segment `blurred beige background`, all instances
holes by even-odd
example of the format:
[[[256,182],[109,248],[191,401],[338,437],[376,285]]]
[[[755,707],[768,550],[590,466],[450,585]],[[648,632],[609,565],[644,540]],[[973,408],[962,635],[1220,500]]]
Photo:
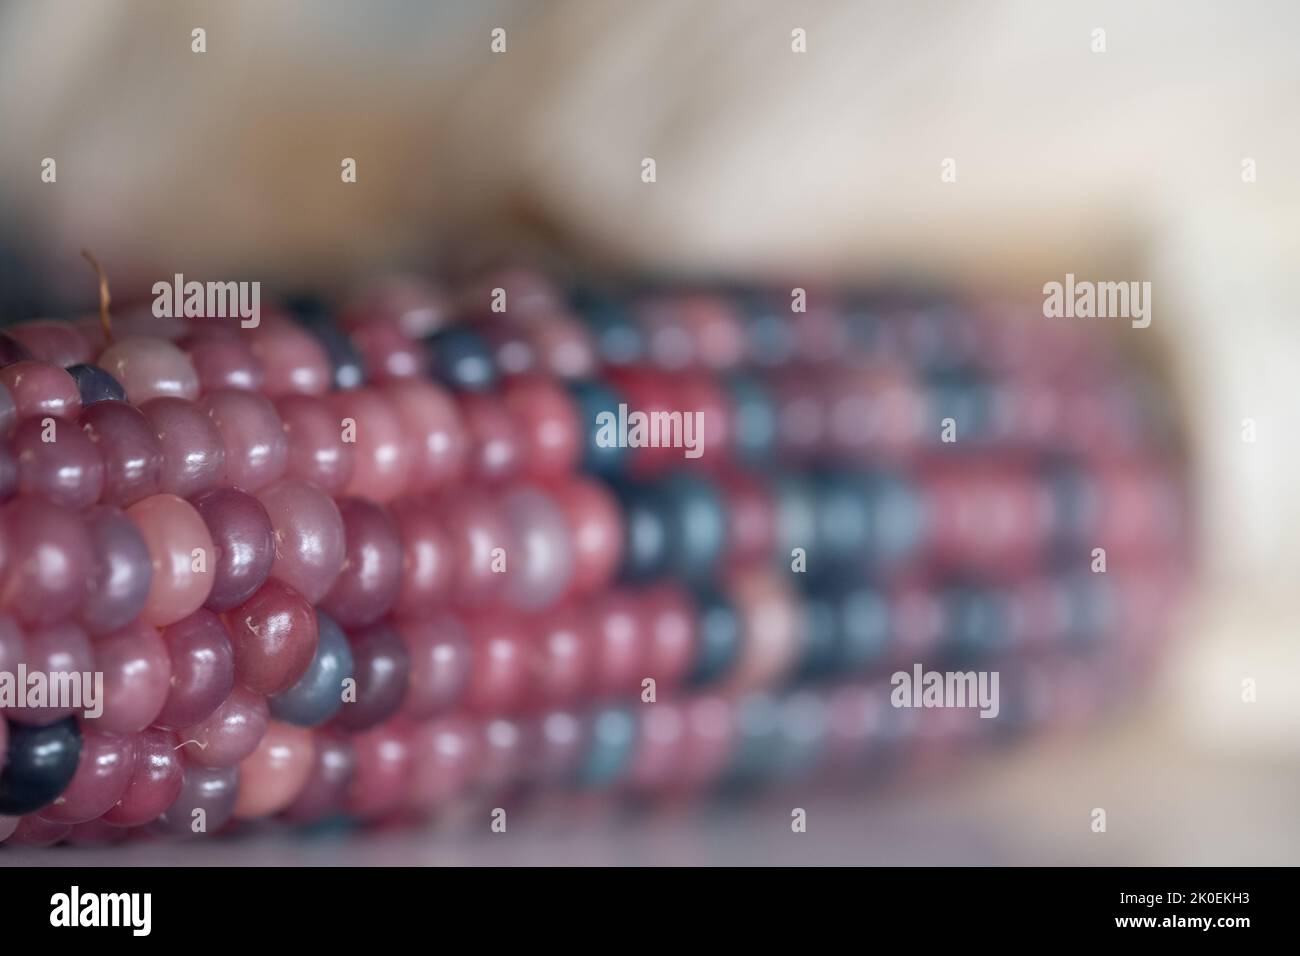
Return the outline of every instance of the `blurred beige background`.
[[[502,245],[585,268],[772,275],[797,279],[922,274],[968,289],[1040,301],[1042,284],[1064,276],[1153,282],[1154,324],[1119,336],[1170,368],[1190,424],[1201,501],[1203,578],[1178,656],[1147,710],[1078,749],[1017,757],[978,786],[965,786],[950,815],[992,822],[1028,796],[1051,805],[1092,786],[1179,831],[1108,858],[1147,862],[1202,861],[1300,862],[1300,714],[1299,511],[1300,359],[1300,62],[1294,51],[1300,8],[1288,2],[984,3],[548,0],[221,3],[12,0],[0,6],[0,240],[20,252],[52,299],[89,304],[94,288],[75,250],[92,247],[120,284],[180,272],[335,287],[382,269],[463,263]],[[1042,852],[1082,854],[1060,823],[1044,823]],[[340,183],[342,158],[358,160],[358,183]],[[58,183],[40,182],[42,158],[58,160]],[[1242,678],[1258,680],[1258,703],[1240,702]],[[191,53],[192,28],[206,29],[207,53]],[[642,158],[656,159],[658,182],[641,182]],[[792,29],[807,31],[807,53],[791,52]],[[507,52],[491,52],[493,28],[506,29]],[[940,181],[944,159],[956,160],[957,182]],[[1243,419],[1256,421],[1258,441],[1242,442]],[[1244,159],[1255,161],[1257,182],[1242,182]],[[1096,28],[1105,30],[1106,52],[1092,52]]]

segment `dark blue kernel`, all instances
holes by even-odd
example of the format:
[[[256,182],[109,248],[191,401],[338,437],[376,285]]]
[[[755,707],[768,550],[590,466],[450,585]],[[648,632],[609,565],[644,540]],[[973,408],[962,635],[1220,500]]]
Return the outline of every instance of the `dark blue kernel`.
[[[777,417],[769,394],[759,381],[752,376],[734,375],[727,380],[726,387],[732,402],[733,411],[734,447],[741,458],[750,462],[760,462],[770,457],[776,442],[778,428]]]
[[[579,778],[585,785],[593,787],[608,786],[615,783],[630,763],[635,747],[637,732],[636,720],[626,708],[610,707],[597,712],[592,721],[590,738],[587,751],[579,771]]]
[[[732,756],[721,787],[728,792],[754,787],[771,774],[779,762],[782,742],[780,735],[780,713],[775,697],[766,693],[755,693],[744,698],[738,710]]]
[[[83,408],[104,401],[126,402],[126,394],[122,385],[105,369],[91,364],[77,364],[67,367],[66,371],[72,376],[78,387]]]
[[[696,596],[697,615],[696,620],[697,645],[687,680],[693,685],[700,686],[715,682],[728,672],[739,657],[743,635],[742,622],[733,604],[723,595],[711,589],[702,589]]]
[[[31,813],[49,805],[66,789],[77,769],[82,745],[82,736],[75,718],[69,717],[48,726],[33,726],[11,723],[7,754],[0,777],[0,815],[19,816]]]
[[[320,342],[331,362],[333,388],[344,390],[357,388],[365,384],[365,374],[361,358],[348,337],[337,326],[327,312],[303,306],[303,311],[295,311],[295,319]]]
[[[618,394],[603,384],[587,381],[570,383],[570,391],[577,405],[583,445],[583,467],[586,471],[605,477],[614,477],[623,473],[629,450],[615,443],[602,445],[598,440],[600,429],[598,419],[601,414],[606,412],[617,418],[619,405],[622,399]]]
[[[319,636],[317,651],[307,671],[296,685],[268,700],[271,715],[278,719],[299,726],[312,727],[321,725],[337,713],[342,704],[342,682],[355,676],[350,646],[343,631],[335,621],[323,612],[316,610]]]
[[[478,333],[464,327],[452,327],[425,339],[430,355],[430,366],[436,376],[453,388],[465,391],[486,391],[497,383],[497,373],[489,343]]]
[[[881,592],[871,587],[857,586],[841,591],[836,600],[836,670],[861,673],[870,669],[883,660],[892,643],[893,621],[888,602]]]
[[[668,509],[661,491],[649,485],[629,484],[620,486],[617,491],[622,507],[624,527],[623,577],[633,581],[645,581],[665,574],[670,570],[673,547]]]
[[[706,578],[712,575],[725,549],[727,538],[727,518],[722,497],[713,483],[701,477],[680,473],[669,476],[661,484],[662,500],[665,506],[668,535],[668,570],[675,576],[690,580]]]
[[[588,327],[598,355],[603,363],[613,366],[623,366],[639,363],[645,358],[647,348],[644,330],[634,319],[629,309],[617,300],[592,293],[576,295],[573,300],[574,306]]]
[[[802,639],[799,661],[796,670],[796,677],[801,680],[815,680],[822,679],[834,673],[837,662],[838,638],[837,609],[833,601],[826,596],[814,593],[805,595],[800,608]]]

